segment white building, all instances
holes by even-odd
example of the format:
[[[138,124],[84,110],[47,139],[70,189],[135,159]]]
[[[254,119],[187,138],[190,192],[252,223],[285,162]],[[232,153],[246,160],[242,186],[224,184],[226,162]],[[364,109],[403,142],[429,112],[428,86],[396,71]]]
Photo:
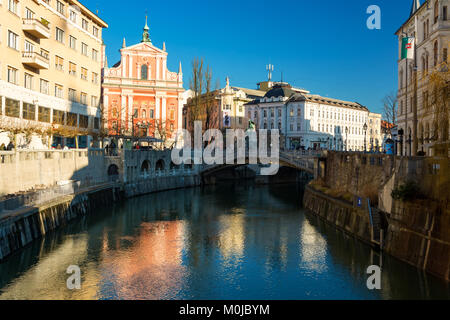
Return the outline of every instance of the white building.
[[[344,151],[363,151],[365,134],[364,123],[368,125],[369,111],[366,107],[354,102],[349,102],[311,94],[306,90],[293,87],[286,83],[274,83],[272,87],[263,98],[257,99],[246,104],[247,115],[256,125],[260,129],[279,129],[282,142],[285,148],[301,147],[307,149],[316,149],[320,148]]]

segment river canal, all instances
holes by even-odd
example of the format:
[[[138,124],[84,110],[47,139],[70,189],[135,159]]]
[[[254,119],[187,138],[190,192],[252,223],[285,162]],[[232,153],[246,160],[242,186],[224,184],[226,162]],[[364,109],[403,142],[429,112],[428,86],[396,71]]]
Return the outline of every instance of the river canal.
[[[324,223],[303,210],[298,195],[302,191],[295,185],[281,185],[261,186],[243,182],[237,184],[229,184],[164,192],[131,199],[74,222],[15,254],[0,264],[0,299],[433,299],[450,299],[449,285],[393,258],[384,255],[382,261],[381,290],[368,290],[366,268],[371,265],[380,263],[380,256],[366,245]],[[68,276],[66,269],[72,265],[80,266],[81,274],[81,290],[68,290],[66,284]]]

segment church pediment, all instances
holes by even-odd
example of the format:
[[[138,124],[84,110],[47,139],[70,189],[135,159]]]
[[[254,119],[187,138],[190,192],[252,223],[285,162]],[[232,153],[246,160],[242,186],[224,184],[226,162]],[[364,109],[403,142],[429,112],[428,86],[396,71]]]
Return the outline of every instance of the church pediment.
[[[148,53],[163,54],[167,54],[168,53],[154,46],[150,43],[138,43],[138,44],[122,49],[122,52],[132,51],[136,51]]]

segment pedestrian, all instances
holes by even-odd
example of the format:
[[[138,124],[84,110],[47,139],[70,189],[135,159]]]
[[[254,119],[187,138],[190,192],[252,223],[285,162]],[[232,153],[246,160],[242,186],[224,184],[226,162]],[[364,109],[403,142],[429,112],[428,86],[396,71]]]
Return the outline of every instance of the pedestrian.
[[[6,149],[6,147],[4,143],[3,142],[0,146],[0,151],[5,151]]]
[[[6,150],[8,151],[12,151],[14,149],[14,145],[11,140],[7,146]]]
[[[109,155],[109,147],[108,142],[105,147],[106,156],[107,155]]]

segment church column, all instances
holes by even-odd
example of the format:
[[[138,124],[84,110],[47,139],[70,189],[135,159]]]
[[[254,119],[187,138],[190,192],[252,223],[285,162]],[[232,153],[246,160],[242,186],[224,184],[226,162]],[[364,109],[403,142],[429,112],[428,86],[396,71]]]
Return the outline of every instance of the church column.
[[[128,95],[128,105],[129,123],[129,128],[128,128],[131,133],[133,133],[133,125],[134,120],[133,115],[134,111],[133,102],[133,97],[132,95]],[[136,133],[136,132],[134,133],[135,135]]]
[[[166,111],[167,105],[166,97],[163,97],[162,100],[162,117],[161,115],[162,121],[166,121],[167,119]]]
[[[160,78],[160,59],[158,56],[156,59],[156,80],[159,80]]]
[[[167,62],[165,58],[162,61],[162,74],[163,72],[162,79],[165,80],[166,80],[166,64]]]
[[[155,98],[156,105],[155,110],[155,120],[160,120],[160,98],[161,97],[157,96]]]
[[[129,57],[129,71],[128,78],[132,78],[133,77],[132,68],[133,63],[132,61],[132,57],[131,55],[127,56]]]

